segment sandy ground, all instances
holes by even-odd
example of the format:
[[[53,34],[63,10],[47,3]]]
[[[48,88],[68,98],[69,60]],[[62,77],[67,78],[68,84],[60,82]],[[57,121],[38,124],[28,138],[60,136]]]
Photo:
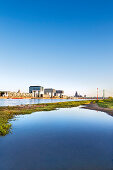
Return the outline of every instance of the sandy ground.
[[[95,110],[108,113],[109,115],[113,116],[113,109],[100,107],[96,104],[90,103],[91,104],[84,105],[82,108],[86,109]]]

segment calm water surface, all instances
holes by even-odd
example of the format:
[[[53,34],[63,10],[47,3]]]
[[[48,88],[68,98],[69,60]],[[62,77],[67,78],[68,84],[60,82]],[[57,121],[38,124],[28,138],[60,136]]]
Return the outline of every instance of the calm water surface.
[[[47,112],[38,112],[28,115],[17,116],[16,121],[12,120],[12,128],[13,133],[8,135],[4,137],[0,137],[0,170],[112,170],[113,168],[113,118],[105,113],[95,111],[87,110],[77,107],[79,108],[70,108]]]
[[[80,101],[80,99],[0,99],[0,106],[12,106],[26,104],[33,104],[48,103],[63,102],[68,101]]]

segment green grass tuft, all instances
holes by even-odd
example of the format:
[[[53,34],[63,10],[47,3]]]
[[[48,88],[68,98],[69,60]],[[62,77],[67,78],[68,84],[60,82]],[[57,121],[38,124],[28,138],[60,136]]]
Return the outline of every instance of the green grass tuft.
[[[113,106],[113,99],[111,97],[110,99],[100,100],[97,101],[98,106],[105,108],[111,108],[112,110]]]

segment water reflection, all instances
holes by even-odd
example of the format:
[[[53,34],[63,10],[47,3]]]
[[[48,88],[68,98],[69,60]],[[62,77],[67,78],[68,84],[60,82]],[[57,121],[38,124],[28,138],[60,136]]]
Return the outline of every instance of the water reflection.
[[[33,104],[48,103],[63,102],[68,101],[80,101],[80,99],[0,99],[0,106],[12,106],[24,104]]]
[[[29,170],[87,170],[108,170],[113,168],[112,160],[113,158],[113,118],[105,113],[81,109],[82,108],[72,108],[70,109],[61,109],[56,111],[44,112],[39,112],[28,115],[17,116],[16,121],[12,121],[13,129],[13,133],[6,136],[0,138],[0,169],[5,170],[18,170],[22,169]]]

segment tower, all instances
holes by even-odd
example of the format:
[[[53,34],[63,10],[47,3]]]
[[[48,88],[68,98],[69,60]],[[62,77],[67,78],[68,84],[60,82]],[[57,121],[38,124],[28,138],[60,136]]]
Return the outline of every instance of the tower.
[[[98,87],[97,89],[97,101],[98,99]]]
[[[75,97],[78,97],[79,96],[77,91],[76,90]]]
[[[105,99],[105,90],[103,88],[103,99]]]

